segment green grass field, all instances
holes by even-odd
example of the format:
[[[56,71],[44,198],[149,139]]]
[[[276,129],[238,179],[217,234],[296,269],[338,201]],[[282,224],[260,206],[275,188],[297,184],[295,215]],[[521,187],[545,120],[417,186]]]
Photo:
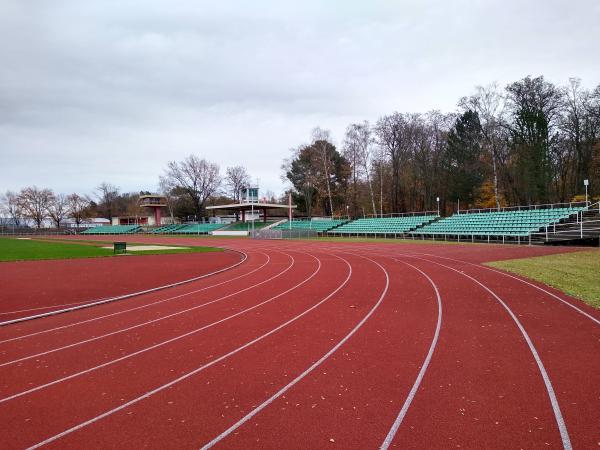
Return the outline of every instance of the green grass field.
[[[94,242],[88,241],[68,242],[52,240],[45,240],[4,238],[0,238],[0,262],[28,260],[65,259],[115,256],[112,249],[101,248],[112,244],[105,242]],[[222,249],[210,247],[191,247],[189,248],[128,252],[127,255],[132,255],[136,256],[153,254],[166,254],[189,253],[222,251]],[[129,248],[137,244],[128,244]]]
[[[553,287],[581,300],[594,307],[600,308],[600,251],[594,250],[563,254],[486,263],[487,265],[504,270],[536,280]]]

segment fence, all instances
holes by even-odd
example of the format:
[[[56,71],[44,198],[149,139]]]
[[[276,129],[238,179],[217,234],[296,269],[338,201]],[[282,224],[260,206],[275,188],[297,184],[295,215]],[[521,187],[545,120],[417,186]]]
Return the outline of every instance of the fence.
[[[584,201],[579,202],[557,203],[534,205],[522,205],[506,207],[494,208],[482,208],[478,209],[458,210],[456,214],[484,213],[491,212],[501,212],[510,211],[546,209],[562,208],[571,207],[569,208],[578,207],[586,207],[588,204]]]
[[[400,213],[378,214],[369,214],[364,216],[364,218],[378,218],[399,217],[422,216],[429,215],[438,216],[438,210],[434,210],[432,211],[424,211],[410,212]]]
[[[293,229],[289,230],[281,229],[273,230],[275,229],[268,229],[264,230],[259,230],[249,234],[253,239],[264,239],[279,240],[283,239],[287,240],[294,239],[299,239],[316,238],[321,234],[313,230],[307,229]]]

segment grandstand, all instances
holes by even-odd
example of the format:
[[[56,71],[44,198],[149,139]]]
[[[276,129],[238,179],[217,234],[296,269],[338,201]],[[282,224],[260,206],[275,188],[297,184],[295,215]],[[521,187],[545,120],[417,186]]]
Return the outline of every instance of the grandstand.
[[[195,224],[171,225],[154,230],[155,233],[166,234],[208,234],[212,231],[216,230],[225,226],[225,224],[207,223],[199,223]],[[162,228],[166,230],[159,231]]]
[[[187,225],[177,224],[169,224],[171,225],[166,225],[156,228],[149,230],[149,233],[154,234],[165,234],[174,233],[179,229],[184,227]]]
[[[274,230],[280,230],[309,231],[317,233],[323,233],[335,228],[348,222],[346,219],[320,219],[316,218],[314,219],[302,220],[300,219],[283,222],[272,228]]]
[[[578,214],[587,208],[568,206],[567,207],[523,209],[496,211],[458,213],[425,225],[411,232],[413,236],[443,237],[445,239],[456,239],[460,240],[461,236],[467,236],[474,240],[496,238],[518,240],[522,238],[530,238],[531,235]]]
[[[224,227],[223,230],[228,231],[248,231],[253,229],[258,230],[271,225],[275,223],[274,221],[268,221],[266,222],[257,220],[253,222],[251,221],[242,222],[242,221],[235,222]]]
[[[138,225],[116,225],[112,226],[100,226],[87,229],[81,232],[81,234],[96,235],[106,235],[129,234],[134,234],[142,231],[142,227]]]
[[[327,232],[330,235],[393,235],[395,236],[404,234],[432,221],[439,216],[431,214],[424,214],[422,215],[405,215],[394,217],[361,218],[344,224]]]

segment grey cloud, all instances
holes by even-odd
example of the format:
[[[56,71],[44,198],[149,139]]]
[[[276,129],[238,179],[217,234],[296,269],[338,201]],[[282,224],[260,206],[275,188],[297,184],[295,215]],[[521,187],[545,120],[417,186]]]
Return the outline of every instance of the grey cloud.
[[[350,1],[260,2],[64,1],[4,0],[0,6],[0,191],[35,183],[66,191],[88,191],[103,180],[119,184],[124,190],[153,189],[166,162],[194,152],[225,166],[244,163],[265,188],[280,192],[279,166],[289,149],[307,140],[313,125],[330,128],[339,142],[346,124],[354,120],[371,120],[393,111],[452,110],[460,96],[470,93],[475,85],[497,81],[502,85],[528,74],[543,74],[559,84],[577,74],[588,85],[598,83],[599,64],[594,56],[600,36],[597,26],[600,10],[596,1],[432,1]]]

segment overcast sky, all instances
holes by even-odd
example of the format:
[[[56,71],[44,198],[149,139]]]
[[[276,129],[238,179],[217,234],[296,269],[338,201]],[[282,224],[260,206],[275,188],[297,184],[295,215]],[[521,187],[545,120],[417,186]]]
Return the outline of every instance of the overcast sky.
[[[354,121],[371,120],[392,112],[453,111],[460,96],[470,94],[476,86],[496,81],[502,86],[525,76],[544,74],[548,80],[564,85],[571,76],[581,77],[586,88],[600,84],[600,2],[596,0],[542,0],[460,1],[456,0],[334,1],[219,1],[0,0],[0,192],[33,184],[63,192],[90,192],[102,181],[114,183],[124,191],[154,190],[167,162],[193,153],[220,164],[223,173],[228,165],[245,165],[264,190],[283,191],[279,167],[291,148],[308,141],[313,126],[331,129],[335,142],[340,145],[346,125]]]

